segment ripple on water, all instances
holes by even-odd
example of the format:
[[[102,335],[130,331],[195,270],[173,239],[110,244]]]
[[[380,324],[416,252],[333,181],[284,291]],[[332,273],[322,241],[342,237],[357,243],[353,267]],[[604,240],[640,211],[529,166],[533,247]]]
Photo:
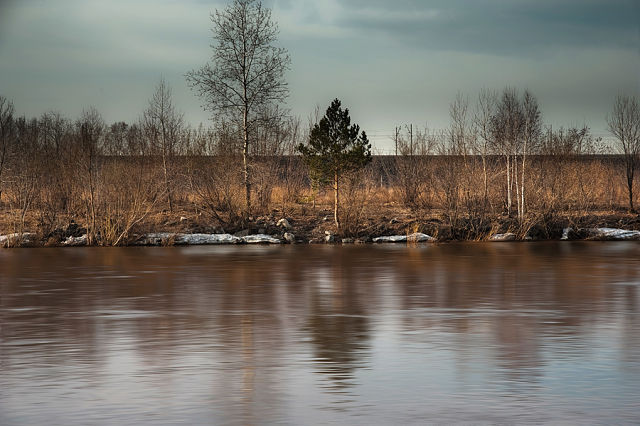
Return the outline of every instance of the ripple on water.
[[[62,251],[2,252],[0,260],[0,424],[336,424],[566,423],[635,424],[640,423],[640,314],[640,246],[633,242],[614,245],[534,243],[500,246],[479,244],[437,245],[423,249],[371,247],[336,248],[303,246],[270,248],[234,247],[229,249],[177,248]]]

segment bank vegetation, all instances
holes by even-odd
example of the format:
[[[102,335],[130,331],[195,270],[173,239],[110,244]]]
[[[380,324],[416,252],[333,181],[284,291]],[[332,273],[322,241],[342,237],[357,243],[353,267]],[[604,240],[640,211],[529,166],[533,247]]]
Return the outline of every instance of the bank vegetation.
[[[87,245],[128,245],[147,232],[257,233],[282,234],[278,221],[285,217],[299,240],[321,240],[327,231],[344,238],[367,238],[373,236],[425,232],[441,240],[482,240],[497,232],[513,232],[520,238],[559,239],[565,227],[604,226],[640,229],[640,220],[635,212],[637,172],[640,150],[637,98],[620,95],[607,120],[615,143],[607,147],[585,127],[552,128],[543,122],[541,110],[533,94],[508,88],[501,92],[482,91],[475,100],[459,95],[450,106],[451,126],[439,131],[411,128],[396,134],[397,155],[375,155],[363,169],[345,174],[340,185],[340,229],[334,224],[334,189],[318,185],[295,148],[307,143],[313,124],[283,114],[269,115],[269,119],[257,120],[248,137],[243,124],[221,119],[213,127],[190,127],[172,103],[170,88],[161,81],[144,112],[134,122],[106,124],[98,111],[90,107],[74,120],[53,111],[31,119],[17,115],[10,100],[0,96],[0,235],[34,233],[38,244],[57,245],[70,236],[86,235]],[[251,192],[251,204],[247,206],[247,187]]]

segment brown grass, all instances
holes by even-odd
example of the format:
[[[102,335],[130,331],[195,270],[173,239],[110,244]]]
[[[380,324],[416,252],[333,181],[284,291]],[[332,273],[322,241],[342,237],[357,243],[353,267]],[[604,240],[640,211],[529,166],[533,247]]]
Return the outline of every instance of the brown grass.
[[[423,157],[409,167],[402,166],[402,158],[378,158],[364,171],[349,176],[342,187],[341,221],[343,225],[339,236],[362,238],[370,236],[424,232],[443,240],[482,240],[497,232],[512,232],[521,237],[558,238],[565,226],[579,227],[606,226],[640,229],[638,216],[626,212],[626,190],[622,166],[616,157],[579,157],[573,158],[539,157],[532,160],[526,183],[527,213],[520,219],[506,213],[501,158],[492,158],[488,172],[488,193],[485,201],[482,169],[478,158]],[[244,210],[241,178],[234,164],[223,159],[205,159],[190,163],[188,167],[175,166],[172,182],[175,201],[172,212],[168,207],[158,176],[158,164],[147,158],[144,162],[131,164],[132,158],[112,159],[101,162],[93,177],[96,245],[126,245],[142,234],[150,232],[236,232],[244,229],[255,232],[283,233],[274,224],[284,216],[292,222],[297,237],[309,239],[321,239],[326,231],[337,232],[332,220],[333,193],[323,190],[313,194],[301,163],[289,162],[284,169],[279,169],[280,159],[270,159],[254,167],[254,209],[247,214]],[[6,186],[0,202],[0,234],[19,232],[36,232],[43,243],[54,245],[66,238],[69,222],[74,221],[82,228],[90,228],[89,187],[84,175],[71,173],[67,167],[61,179],[51,179],[52,173],[40,176],[33,192],[26,192],[25,186]],[[407,185],[419,188],[417,193],[406,189]]]

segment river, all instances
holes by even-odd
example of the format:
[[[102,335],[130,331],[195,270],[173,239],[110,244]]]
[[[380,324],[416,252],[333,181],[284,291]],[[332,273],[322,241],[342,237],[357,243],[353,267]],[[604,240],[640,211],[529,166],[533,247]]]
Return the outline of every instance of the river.
[[[516,423],[631,424],[640,422],[640,244],[633,242],[545,242],[541,243],[467,243],[414,246],[231,246],[144,248],[66,248],[0,250],[0,424],[4,425],[347,424]]]

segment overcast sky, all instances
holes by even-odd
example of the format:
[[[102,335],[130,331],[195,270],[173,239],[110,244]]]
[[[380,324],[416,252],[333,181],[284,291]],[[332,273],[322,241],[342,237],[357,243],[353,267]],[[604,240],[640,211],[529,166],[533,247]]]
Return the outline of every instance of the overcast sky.
[[[292,66],[288,76],[291,92],[288,107],[305,121],[317,104],[324,110],[336,96],[350,109],[353,120],[371,135],[377,149],[390,149],[393,127],[409,123],[438,129],[448,125],[448,106],[459,91],[474,100],[480,88],[501,89],[508,85],[521,89],[528,88],[538,97],[546,123],[557,125],[589,125],[596,134],[606,133],[605,117],[617,93],[639,94],[640,90],[640,0],[269,0],[264,3],[273,9],[273,18],[280,26],[280,44],[291,52]],[[208,121],[208,115],[185,83],[184,72],[201,66],[209,59],[211,38],[209,13],[226,4],[219,0],[0,0],[0,94],[13,100],[18,112],[32,117],[53,109],[76,118],[85,107],[96,106],[107,122],[137,120],[162,75],[173,89],[176,104],[191,124]]]

